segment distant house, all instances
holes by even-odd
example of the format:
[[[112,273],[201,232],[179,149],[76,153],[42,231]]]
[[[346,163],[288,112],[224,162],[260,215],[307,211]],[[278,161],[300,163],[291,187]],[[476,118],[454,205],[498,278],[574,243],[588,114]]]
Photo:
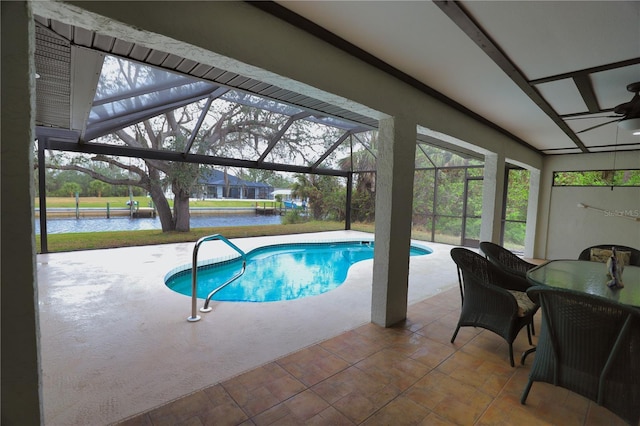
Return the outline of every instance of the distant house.
[[[227,173],[225,178],[225,173],[217,170],[211,170],[201,178],[196,186],[193,196],[195,198],[223,198],[246,199],[269,199],[270,195],[274,188],[267,184],[259,182],[249,182]]]

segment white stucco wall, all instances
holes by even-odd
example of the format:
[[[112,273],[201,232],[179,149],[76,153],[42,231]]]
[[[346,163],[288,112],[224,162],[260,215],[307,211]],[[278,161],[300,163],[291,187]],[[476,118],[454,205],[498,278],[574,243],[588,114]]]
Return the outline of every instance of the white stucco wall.
[[[550,222],[547,255],[550,259],[565,258],[575,259],[584,248],[592,245],[613,243],[640,248],[640,221],[633,221],[620,216],[625,213],[640,218],[640,188],[607,188],[554,187],[551,196]],[[603,209],[604,211],[578,207],[578,203]]]
[[[566,258],[576,258],[582,249],[592,245],[615,243],[640,248],[640,222],[619,217],[616,212],[626,212],[632,215],[640,213],[640,188],[622,187],[611,188],[575,187],[552,187],[553,171],[600,170],[613,168],[614,156],[610,153],[586,154],[547,157],[544,162],[541,197],[538,207],[538,229],[535,256],[549,259]],[[615,160],[616,169],[640,169],[640,152],[617,153]],[[604,212],[578,207],[578,202],[605,210]]]
[[[1,128],[1,228],[2,338],[2,424],[42,424],[40,376],[39,333],[37,303],[33,200],[33,159],[35,70],[33,56],[34,43],[33,39],[34,27],[28,4],[22,1],[1,2],[2,65],[1,84],[2,123]]]

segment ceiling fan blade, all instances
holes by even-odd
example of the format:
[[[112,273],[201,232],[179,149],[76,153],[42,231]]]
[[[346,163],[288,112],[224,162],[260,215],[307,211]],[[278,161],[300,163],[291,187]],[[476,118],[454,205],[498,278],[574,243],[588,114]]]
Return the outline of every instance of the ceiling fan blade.
[[[615,120],[614,120],[599,124],[580,131],[576,132],[576,134],[584,133],[585,132],[598,128],[611,123],[617,122],[623,120],[620,118]]]

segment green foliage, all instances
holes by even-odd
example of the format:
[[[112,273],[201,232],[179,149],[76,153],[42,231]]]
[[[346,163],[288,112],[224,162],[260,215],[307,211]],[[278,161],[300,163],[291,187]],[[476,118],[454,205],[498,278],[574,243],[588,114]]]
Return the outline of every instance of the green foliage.
[[[179,162],[168,162],[165,170],[166,178],[165,182],[170,183],[174,194],[187,194],[186,196],[191,193],[191,190],[200,175],[201,168],[200,164]],[[177,135],[177,136],[169,138],[167,142],[170,149],[180,151],[185,148],[187,139],[181,135]]]
[[[89,185],[89,194],[101,197],[104,195],[109,196],[111,195],[110,190],[112,186],[102,181],[96,180],[92,180]]]
[[[297,174],[295,182],[292,187],[292,195],[297,198],[308,200],[308,209],[311,215],[314,220],[344,220],[345,214],[344,208],[345,204],[346,191],[337,177],[320,175],[309,175]]]
[[[467,218],[465,225],[465,239],[471,239],[480,240],[481,218]]]
[[[281,173],[276,171],[271,170],[249,169],[242,168],[234,171],[235,176],[241,179],[252,182],[261,182],[276,188],[289,188],[292,184],[291,180]]]
[[[374,222],[375,218],[375,193],[368,191],[360,191],[356,190],[352,195],[352,206],[351,217],[353,221],[362,222]]]
[[[419,215],[426,215],[433,214],[434,210],[433,202],[435,169],[430,170],[416,170],[414,175],[413,198],[413,213]]]
[[[521,250],[524,248],[526,225],[526,223],[516,222],[506,222],[504,230],[503,245],[508,248],[512,250]]]
[[[446,243],[461,244],[463,220],[465,217],[465,239],[480,239],[483,181],[477,178],[483,176],[483,167],[453,168],[449,167],[437,169],[437,189],[435,185],[435,169],[416,170],[414,180],[414,192],[412,226],[412,232],[431,238],[432,225],[435,221],[435,241]],[[512,168],[509,172],[509,181],[507,191],[504,243],[517,247],[522,247],[524,243],[526,221],[529,187],[529,171]],[[463,211],[465,200],[465,179],[467,180],[466,211]],[[453,161],[455,157],[443,157],[439,159]],[[433,201],[434,190],[437,195],[435,204]]]
[[[301,210],[297,209],[292,209],[287,211],[285,215],[282,218],[282,224],[284,225],[301,223],[306,221],[306,217],[302,214]]]
[[[507,198],[505,220],[516,220],[525,221],[527,216],[529,192],[529,173],[527,170],[517,169],[510,169],[508,177]]]
[[[463,195],[464,189],[464,180],[465,174],[464,169],[439,169],[437,174],[438,182],[438,187],[434,209],[437,215],[441,215],[462,216],[464,199]]]
[[[81,185],[75,182],[65,182],[62,186],[58,191],[59,196],[63,196],[74,197],[77,192],[79,194],[82,193],[82,189]]]
[[[359,222],[373,222],[375,219],[375,187],[376,177],[375,173],[358,173],[354,175],[355,181],[355,190],[352,192],[351,219]]]
[[[640,186],[640,170],[601,170],[597,171],[580,171],[554,172],[553,186]]]
[[[168,169],[167,181],[170,181],[172,189],[175,194],[179,193],[190,194],[193,186],[197,180],[200,174],[199,167],[197,164],[176,162],[170,162]]]
[[[73,171],[55,171],[48,170],[45,176],[46,182],[47,193],[63,196],[74,196],[76,193],[70,194],[67,189],[63,190],[63,186],[67,183],[74,183],[80,187],[80,193],[85,194],[89,192],[88,186],[91,180],[89,176],[85,174]],[[71,188],[68,185],[67,188]]]
[[[337,186],[333,182],[324,190],[328,191],[323,194],[322,204],[324,213],[323,216],[323,220],[336,221],[344,221],[346,216],[346,211],[345,207],[346,203],[346,188]]]
[[[503,242],[504,246],[510,249],[521,250],[524,246],[529,193],[529,171],[521,169],[510,169],[508,172],[508,181],[503,238]]]
[[[437,216],[436,218],[435,225],[436,237],[435,241],[438,242],[448,243],[450,241],[450,238],[442,239],[437,237],[443,235],[449,237],[456,237],[458,242],[456,243],[460,245],[460,240],[462,229],[462,218]]]
[[[118,185],[113,185],[93,179],[88,174],[77,171],[45,169],[45,174],[46,194],[50,196],[69,196],[69,194],[61,190],[64,184],[68,182],[72,182],[81,186],[80,194],[87,195],[98,195],[98,185],[102,190],[102,196],[128,196],[128,186]],[[122,174],[120,171],[102,167],[97,163],[93,162],[90,166],[95,169],[109,174],[111,177],[116,178]],[[134,196],[142,196],[146,195],[146,191],[141,188],[133,187]]]
[[[421,144],[416,152],[416,169],[414,177],[413,224],[413,232],[431,238],[431,232],[435,231],[435,241],[452,244],[460,244],[462,235],[462,217],[466,216],[466,238],[478,238],[481,220],[477,218],[481,215],[482,207],[482,180],[469,179],[468,184],[466,202],[466,212],[463,211],[465,203],[465,179],[475,177],[483,177],[483,171],[482,162],[474,159],[464,158],[454,153],[430,146]]]

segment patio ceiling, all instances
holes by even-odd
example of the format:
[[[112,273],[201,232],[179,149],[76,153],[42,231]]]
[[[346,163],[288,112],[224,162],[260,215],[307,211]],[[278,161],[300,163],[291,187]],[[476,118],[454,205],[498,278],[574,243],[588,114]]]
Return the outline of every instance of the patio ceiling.
[[[543,155],[640,149],[640,138],[618,128],[615,122],[623,118],[613,109],[634,97],[626,86],[640,80],[640,3],[634,2],[365,2],[257,2],[252,4],[323,39],[509,136]],[[292,119],[316,120],[352,134],[377,128],[376,120],[301,94],[181,57],[56,21],[36,16],[37,113],[36,120],[40,134],[68,135],[67,141],[86,142],[124,126],[198,99],[222,97],[230,90],[253,95],[252,99],[264,99],[263,107],[274,101],[289,109]],[[144,97],[145,91],[122,93],[109,99],[94,98],[102,61],[107,54],[176,74],[172,84],[152,88],[175,92],[166,102],[92,121],[100,107],[132,95]],[[444,147],[466,156],[478,155],[427,135],[419,135],[417,142]],[[446,43],[424,42],[445,39]]]
[[[640,137],[618,128],[614,121],[623,118],[612,110],[617,106],[630,101],[634,95],[626,86],[640,81],[640,2],[634,1],[392,1],[320,2],[278,1],[251,3],[257,7],[298,26],[373,65],[426,92],[467,109],[469,113],[499,128],[544,154],[599,152],[640,149]],[[637,95],[633,117],[640,118],[640,99]]]

